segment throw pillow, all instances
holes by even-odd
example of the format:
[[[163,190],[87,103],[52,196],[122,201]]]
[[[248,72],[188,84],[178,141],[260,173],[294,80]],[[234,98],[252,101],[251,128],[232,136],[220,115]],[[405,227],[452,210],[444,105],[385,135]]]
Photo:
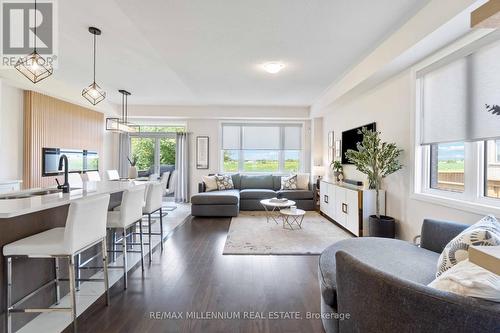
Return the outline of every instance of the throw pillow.
[[[483,246],[491,246],[500,245],[500,224],[493,215],[488,215],[473,225],[472,225],[463,231],[448,243],[441,254],[438,261],[436,277],[438,277],[443,273],[461,261],[468,259],[468,249],[470,245]]]
[[[234,185],[232,179],[233,178],[229,175],[218,175],[214,176],[216,177],[217,186],[218,190],[227,190],[234,189]]]
[[[310,174],[308,173],[298,173],[297,176],[297,189],[302,190],[309,190]]]
[[[462,295],[484,299],[496,302],[500,302],[500,276],[481,267],[473,263],[466,259],[453,266],[438,277],[428,285],[433,288]]]
[[[281,177],[281,190],[296,190],[297,188],[297,175],[293,175],[291,176],[287,176]]]
[[[202,180],[205,184],[205,191],[207,192],[214,191],[218,190],[217,179],[216,181],[216,176],[202,176]]]

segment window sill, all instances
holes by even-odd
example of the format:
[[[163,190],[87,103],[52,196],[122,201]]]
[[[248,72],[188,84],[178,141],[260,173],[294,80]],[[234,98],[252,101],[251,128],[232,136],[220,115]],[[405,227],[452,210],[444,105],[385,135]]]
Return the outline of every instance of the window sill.
[[[485,215],[492,214],[500,218],[500,207],[481,203],[473,202],[450,198],[445,197],[433,194],[423,193],[413,193],[410,198],[420,201],[455,209],[466,212],[473,213],[481,215]]]

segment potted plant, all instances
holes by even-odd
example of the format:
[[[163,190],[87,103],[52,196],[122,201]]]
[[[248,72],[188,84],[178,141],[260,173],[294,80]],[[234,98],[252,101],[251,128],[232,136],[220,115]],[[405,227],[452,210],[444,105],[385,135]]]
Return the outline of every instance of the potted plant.
[[[128,178],[131,179],[136,179],[138,176],[138,171],[136,166],[137,162],[137,157],[133,155],[132,160],[128,157],[127,158],[128,162],[129,160],[130,166],[128,172]]]
[[[339,176],[343,173],[343,167],[340,161],[336,160],[333,160],[331,164],[331,168],[333,169],[334,173],[334,177],[335,177],[337,182],[340,181],[340,180]]]
[[[380,191],[383,178],[403,168],[398,158],[403,150],[397,148],[394,143],[381,142],[380,136],[380,132],[373,131],[363,128],[360,132],[363,136],[362,142],[357,144],[357,151],[351,149],[346,152],[346,156],[349,161],[354,164],[357,169],[368,176],[369,188],[375,190],[376,194],[376,214],[369,217],[369,235],[376,237],[388,237],[393,238],[395,235],[395,219],[388,216],[384,216],[380,214]]]

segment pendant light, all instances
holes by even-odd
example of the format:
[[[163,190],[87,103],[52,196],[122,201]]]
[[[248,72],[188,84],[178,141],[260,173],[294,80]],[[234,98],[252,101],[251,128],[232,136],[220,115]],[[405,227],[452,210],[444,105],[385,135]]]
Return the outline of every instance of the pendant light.
[[[132,93],[122,89],[118,91],[122,94],[122,99],[121,118],[106,118],[106,129],[114,132],[125,133],[135,133],[140,131],[140,126],[133,124],[128,122],[128,97]]]
[[[33,52],[28,55],[24,57],[19,59],[14,67],[27,78],[34,83],[36,83],[52,75],[53,73],[53,68],[41,55],[37,53],[36,43],[37,39],[37,4],[36,0],[34,2],[35,11],[34,12],[34,47]]]
[[[95,80],[96,70],[96,36],[101,35],[101,30],[95,27],[89,27],[89,31],[93,36],[93,82],[86,88],[82,92],[82,96],[88,100],[91,104],[96,105],[100,102],[106,98],[106,92],[97,84]]]

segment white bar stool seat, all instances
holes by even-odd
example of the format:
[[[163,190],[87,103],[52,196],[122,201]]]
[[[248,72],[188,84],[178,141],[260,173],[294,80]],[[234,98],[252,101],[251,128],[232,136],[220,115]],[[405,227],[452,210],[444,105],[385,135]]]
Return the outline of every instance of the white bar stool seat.
[[[104,274],[104,279],[85,279],[85,281],[104,281],[106,297],[106,304],[109,305],[109,290],[107,266],[106,231],[106,218],[110,195],[98,195],[74,201],[70,204],[65,227],[54,228],[19,240],[3,246],[3,254],[6,258],[5,262],[6,266],[6,308],[5,332],[11,333],[12,329],[11,318],[12,313],[35,313],[40,312],[63,311],[71,312],[73,321],[73,332],[77,331],[76,293],[75,282],[79,279],[75,278],[75,268],[74,257],[85,250],[101,243]],[[40,258],[55,258],[55,278],[15,303],[12,303],[12,260],[17,257]],[[56,290],[56,305],[60,300],[60,294],[59,281],[64,280],[59,278],[59,258],[65,258],[69,260],[68,271],[69,290],[71,301],[71,307],[67,308],[37,308],[31,309],[19,307],[38,292],[51,284],[55,284]]]
[[[143,215],[148,215],[149,252],[149,261],[152,262],[152,243],[151,239],[152,235],[160,235],[160,242],[161,250],[163,250],[163,219],[162,208],[163,188],[163,184],[160,182],[153,182],[148,185],[145,201],[145,204],[142,210]],[[152,232],[152,222],[151,217],[153,213],[157,212],[159,210],[160,226],[160,232],[156,233]]]

